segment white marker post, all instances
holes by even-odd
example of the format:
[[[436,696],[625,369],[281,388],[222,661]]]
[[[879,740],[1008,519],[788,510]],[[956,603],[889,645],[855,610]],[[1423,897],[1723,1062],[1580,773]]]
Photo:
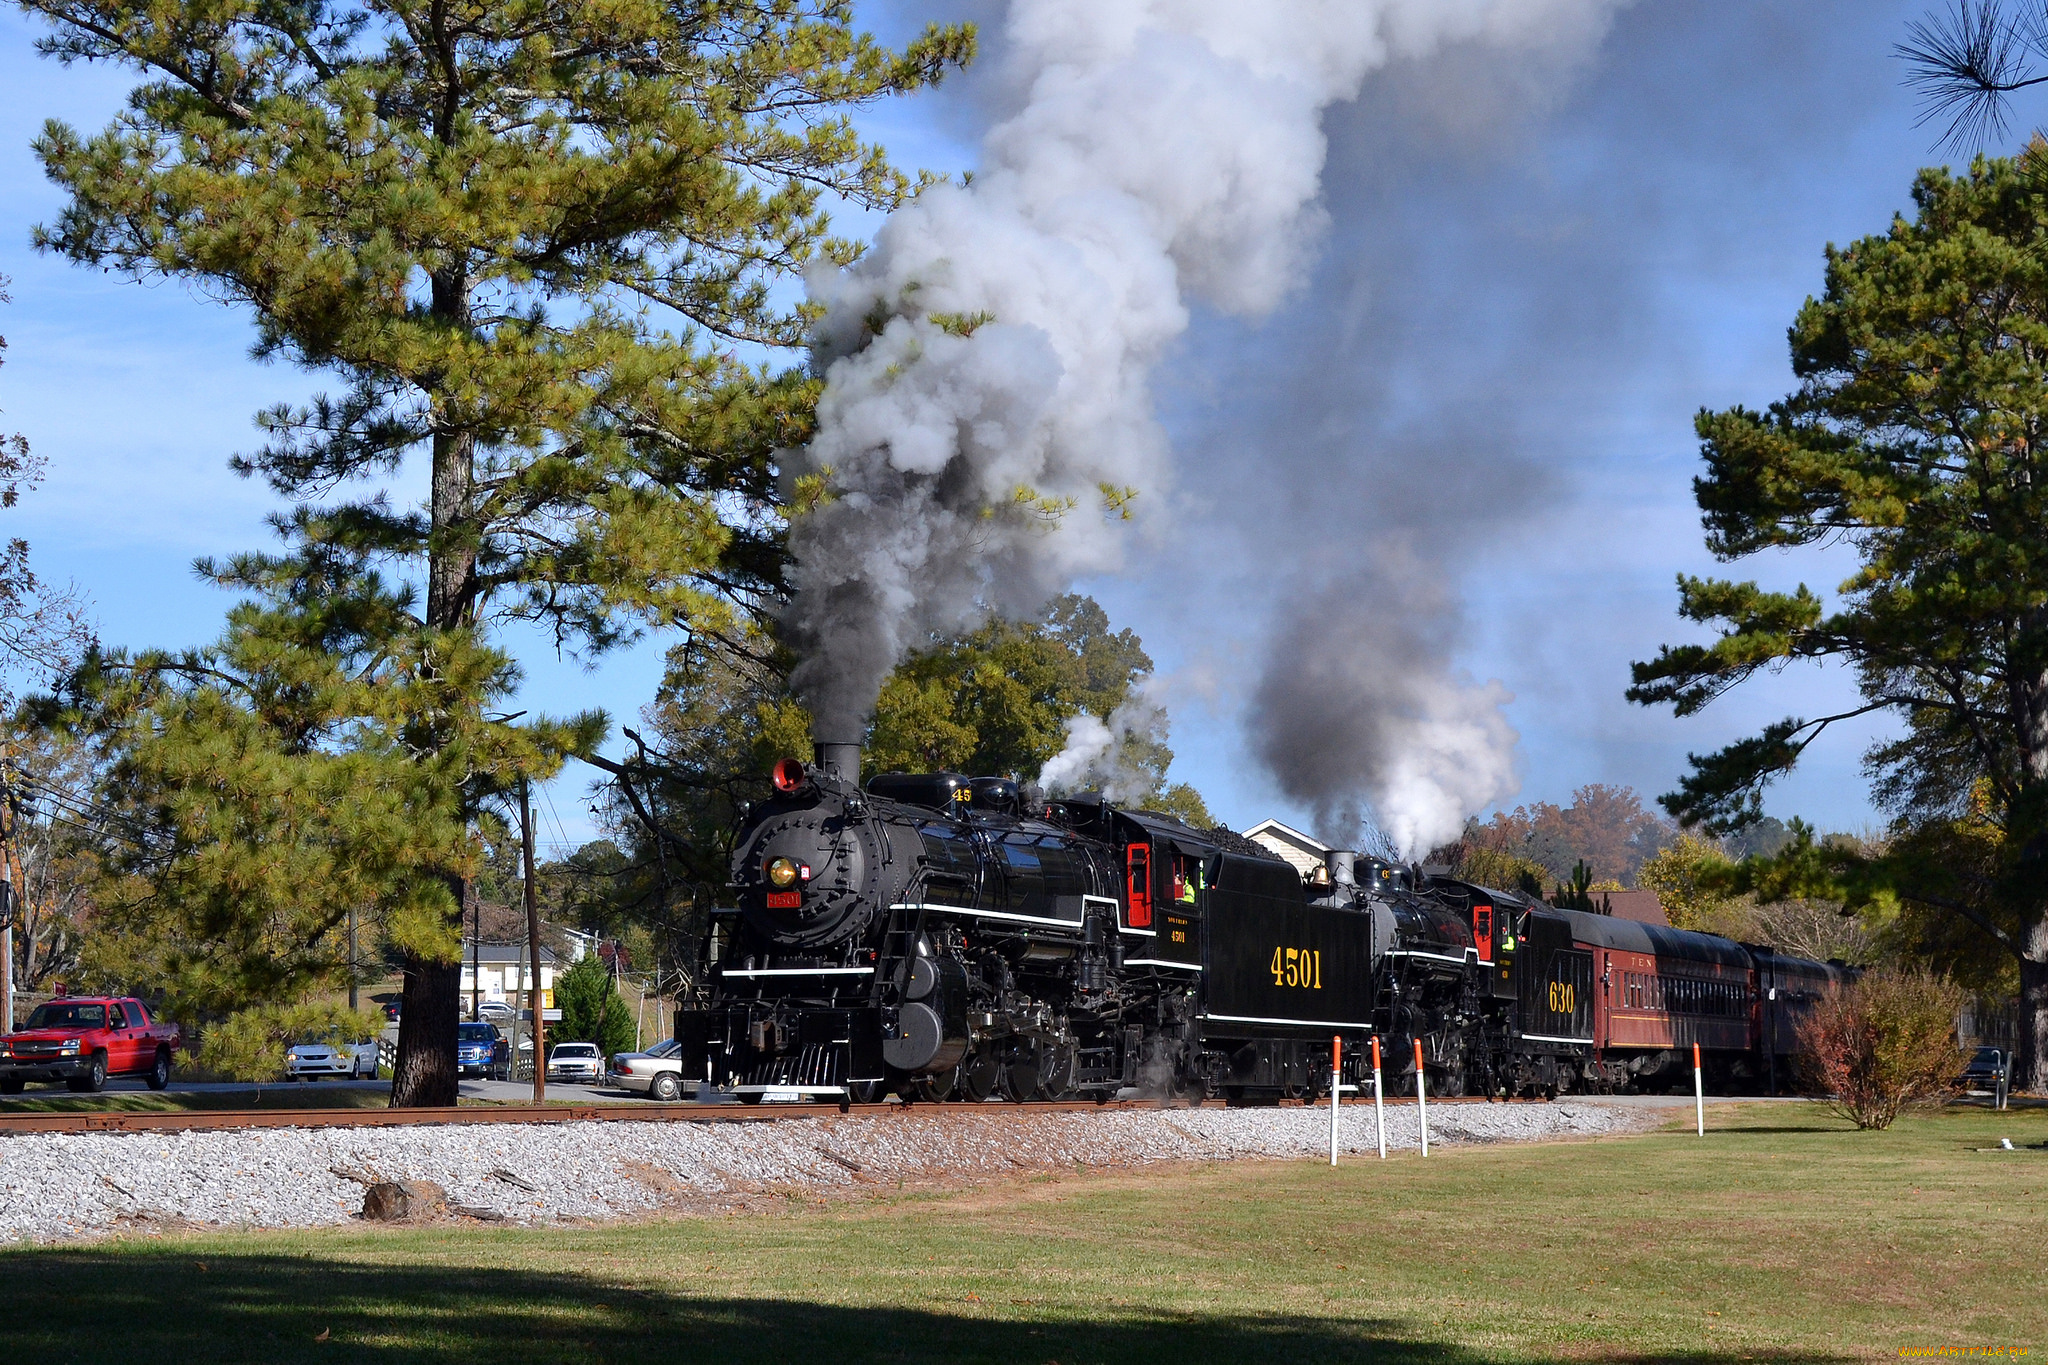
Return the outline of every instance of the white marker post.
[[[1338,1160],[1339,1128],[1339,1106],[1342,1086],[1341,1081],[1341,1035],[1335,1035],[1333,1041],[1331,1076],[1330,1165],[1336,1167]]]
[[[1426,1086],[1422,1040],[1416,1038],[1414,1044],[1418,1109],[1418,1117],[1420,1132],[1421,1155],[1426,1158],[1429,1151],[1429,1139],[1426,1108]]]
[[[1379,1038],[1375,1035],[1371,1041],[1372,1055],[1372,1070],[1379,1159],[1385,1160],[1387,1155],[1386,1138],[1384,1119],[1381,1055]]]
[[[1704,1137],[1704,1115],[1703,1080],[1700,1046],[1696,1041],[1693,1046],[1695,1078],[1697,1135]]]

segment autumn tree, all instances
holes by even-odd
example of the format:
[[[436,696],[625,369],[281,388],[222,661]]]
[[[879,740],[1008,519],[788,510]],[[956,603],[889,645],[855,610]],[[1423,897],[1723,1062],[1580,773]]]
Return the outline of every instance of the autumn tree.
[[[1630,787],[1590,783],[1575,790],[1569,806],[1542,801],[1497,814],[1487,822],[1469,821],[1460,841],[1471,849],[1487,849],[1541,867],[1552,884],[1562,886],[1574,880],[1576,865],[1584,861],[1592,880],[1612,880],[1627,886],[1635,883],[1637,869],[1671,837],[1667,823],[1643,806],[1641,797]]]
[[[2037,144],[2017,160],[1977,160],[1966,174],[1923,170],[1913,188],[1915,216],[1895,218],[1888,232],[1827,250],[1825,294],[1802,305],[1789,334],[1797,390],[1763,412],[1740,407],[1697,417],[1706,468],[1694,485],[1710,552],[1725,562],[1793,546],[1839,545],[1858,562],[1831,603],[1805,586],[1783,593],[1748,582],[1681,576],[1680,615],[1718,632],[1712,643],[1668,646],[1635,668],[1631,699],[1691,716],[1734,688],[1797,659],[1839,662],[1853,670],[1862,698],[1839,714],[1787,718],[1718,752],[1701,756],[1664,806],[1684,822],[1732,832],[1759,819],[1761,791],[1836,723],[1876,712],[1893,716],[1900,730],[1865,756],[1876,796],[1904,832],[1880,857],[1834,856],[1830,897],[1895,896],[1960,918],[2016,959],[2022,1000],[2021,1070],[2033,1089],[2048,1089],[2048,147]],[[1968,819],[1986,826],[1975,866],[1943,859]]]
[[[408,947],[394,1104],[452,1104],[458,993],[453,944],[476,817],[502,774],[434,759],[443,742],[505,754],[521,744],[490,711],[494,625],[535,622],[565,650],[602,651],[650,623],[717,632],[777,578],[781,559],[772,452],[805,439],[817,380],[771,358],[802,343],[806,319],[786,283],[811,262],[849,260],[854,248],[827,235],[831,201],[891,206],[909,186],[847,120],[850,106],[930,84],[972,51],[969,29],[933,29],[898,53],[854,30],[847,0],[749,0],[717,5],[520,0],[408,3],[23,0],[51,26],[40,48],[61,61],[117,63],[142,75],[124,111],[96,135],[48,124],[35,149],[68,201],[37,241],[72,260],[140,279],[171,278],[254,314],[258,351],[335,378],[339,392],[261,414],[266,444],[234,462],[294,505],[279,521],[286,550],[207,566],[220,581],[321,616],[318,585],[340,559],[361,571],[394,565],[408,587],[375,655],[419,672],[383,675],[399,693],[446,709],[403,718],[374,702],[438,786],[417,791],[425,827],[445,830],[440,893],[421,904],[444,928]],[[450,691],[449,658],[475,663],[468,690]]]

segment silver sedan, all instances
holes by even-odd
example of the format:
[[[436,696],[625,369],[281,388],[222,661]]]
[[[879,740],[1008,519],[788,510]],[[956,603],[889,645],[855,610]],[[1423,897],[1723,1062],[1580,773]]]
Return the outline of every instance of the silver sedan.
[[[668,1039],[641,1053],[620,1053],[613,1057],[608,1080],[613,1087],[644,1094],[653,1099],[666,1102],[678,1099],[682,1093],[680,1047],[674,1039]]]

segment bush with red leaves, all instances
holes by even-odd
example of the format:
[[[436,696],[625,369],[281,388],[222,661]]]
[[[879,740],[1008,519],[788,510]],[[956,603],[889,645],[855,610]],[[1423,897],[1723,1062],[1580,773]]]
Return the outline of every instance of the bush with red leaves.
[[[1945,979],[1925,971],[1881,969],[1865,975],[1813,1009],[1798,1030],[1809,1092],[1827,1098],[1834,1110],[1864,1129],[1887,1129],[1906,1107],[1939,1104],[1955,1096],[1967,1056],[1956,1040],[1955,1027],[1964,992]]]

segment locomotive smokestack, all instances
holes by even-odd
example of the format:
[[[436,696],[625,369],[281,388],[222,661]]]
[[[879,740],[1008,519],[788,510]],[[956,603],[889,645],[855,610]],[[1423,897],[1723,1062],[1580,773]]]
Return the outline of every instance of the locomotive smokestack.
[[[851,786],[858,786],[860,777],[860,759],[861,747],[859,743],[818,741],[815,745],[817,766]]]
[[[1342,888],[1356,886],[1355,867],[1356,852],[1338,849],[1326,852],[1325,861],[1333,887]]]

